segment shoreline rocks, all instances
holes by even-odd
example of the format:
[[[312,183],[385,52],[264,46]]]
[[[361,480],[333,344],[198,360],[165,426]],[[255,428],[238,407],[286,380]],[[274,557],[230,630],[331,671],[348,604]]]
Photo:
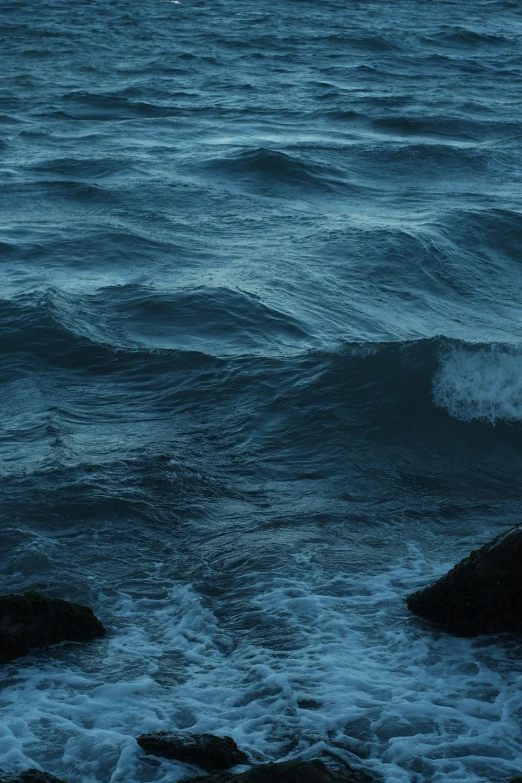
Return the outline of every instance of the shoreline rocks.
[[[319,758],[309,761],[297,760],[251,765],[246,771],[234,773],[229,770],[232,766],[250,764],[245,753],[239,749],[231,737],[219,737],[209,734],[193,734],[189,732],[162,732],[138,737],[137,742],[146,752],[166,758],[196,765],[210,774],[191,779],[203,783],[372,783],[376,779],[364,771],[355,770],[347,765],[340,771],[329,768]]]
[[[0,663],[5,663],[28,654],[34,649],[44,647],[64,641],[86,642],[106,635],[106,630],[90,608],[60,599],[50,598],[33,591],[28,591],[24,593],[0,596]]]
[[[138,744],[148,753],[170,759],[196,765],[210,774],[191,779],[200,783],[372,783],[376,779],[366,772],[353,769],[346,764],[342,771],[331,769],[318,759],[309,761],[295,760],[251,765],[246,771],[234,773],[229,770],[232,766],[250,764],[245,753],[239,749],[231,737],[219,737],[209,734],[193,734],[189,732],[175,732],[164,731],[153,734],[143,735],[137,738]]]
[[[239,749],[231,736],[220,737],[210,734],[194,734],[187,732],[178,732],[162,731],[157,733],[139,736],[136,741],[146,753],[195,765],[208,772],[223,771],[240,764],[249,764],[248,758],[244,752]]]
[[[65,783],[62,780],[48,773],[33,768],[19,772],[7,773],[0,769],[0,783]]]
[[[422,618],[436,623],[445,630],[461,636],[473,636],[506,632],[522,632],[522,524],[501,534],[479,549],[472,552],[435,583],[408,596],[407,603],[410,610]]]
[[[347,769],[340,771],[331,769],[318,759],[309,761],[295,760],[254,765],[244,772],[235,774],[227,771],[223,771],[195,778],[185,778],[195,783],[375,783],[375,778],[361,770],[355,770],[345,765]],[[0,783],[64,783],[64,781],[51,774],[35,769],[29,769],[24,771],[8,773],[0,769]],[[223,739],[210,735],[195,735],[211,737],[216,740]]]
[[[375,779],[366,772],[352,769],[346,765],[346,770],[340,771],[331,769],[318,759],[308,761],[295,760],[255,765],[245,772],[237,774],[226,772],[198,778],[196,783],[348,783],[371,783]]]

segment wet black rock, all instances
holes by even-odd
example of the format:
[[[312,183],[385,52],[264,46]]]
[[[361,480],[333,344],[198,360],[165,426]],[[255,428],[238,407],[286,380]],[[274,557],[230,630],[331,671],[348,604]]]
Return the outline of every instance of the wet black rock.
[[[310,761],[288,761],[255,765],[245,772],[238,774],[228,772],[216,774],[202,778],[197,778],[198,783],[348,783],[370,783],[375,780],[370,775],[363,771],[354,770],[347,766],[345,770],[341,771],[332,770],[319,760]]]
[[[59,599],[49,598],[35,592],[0,596],[0,663],[5,663],[27,654],[33,649],[65,641],[85,642],[105,635],[106,631],[94,614],[91,608],[72,603]]]
[[[423,618],[437,623],[446,630],[462,636],[472,636],[510,631],[522,632],[522,525],[518,525],[497,537],[478,550],[474,551],[434,584],[410,595],[407,600],[408,606],[412,612]]]
[[[232,737],[219,737],[209,734],[194,734],[186,732],[179,733],[163,731],[157,733],[138,737],[137,742],[147,753],[196,765],[208,772],[227,769],[238,764],[249,764],[248,758],[237,746]]]
[[[48,773],[33,769],[29,769],[21,772],[7,773],[0,769],[0,783],[63,783],[65,782]]]

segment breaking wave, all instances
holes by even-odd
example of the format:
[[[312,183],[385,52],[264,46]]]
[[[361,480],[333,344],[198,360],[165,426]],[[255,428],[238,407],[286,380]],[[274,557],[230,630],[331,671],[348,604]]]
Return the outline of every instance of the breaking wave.
[[[481,420],[494,424],[498,421],[522,422],[522,349],[513,347],[498,345],[474,347],[453,347],[446,351],[433,382],[433,393],[436,404],[444,408],[453,416],[464,421]]]

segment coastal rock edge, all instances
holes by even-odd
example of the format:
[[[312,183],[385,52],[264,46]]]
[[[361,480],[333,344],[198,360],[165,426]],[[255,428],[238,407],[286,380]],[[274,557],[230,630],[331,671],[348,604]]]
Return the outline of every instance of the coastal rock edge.
[[[141,735],[137,738],[137,742],[143,750],[150,754],[195,765],[208,772],[212,772],[224,770],[239,764],[248,764],[249,760],[245,753],[239,749],[231,736],[220,737],[210,734],[195,734],[179,732],[162,731],[154,734]]]
[[[65,783],[62,780],[48,773],[35,769],[29,769],[24,771],[9,773],[0,770],[0,783]]]
[[[6,663],[18,657],[26,655],[34,649],[66,641],[86,642],[105,635],[106,631],[91,608],[59,599],[47,597],[37,592],[28,591],[24,593],[0,596],[0,663]]]
[[[408,596],[407,603],[410,610],[416,615],[439,624],[444,629],[460,636],[471,636],[522,631],[522,525],[517,525],[471,553],[435,583]]]
[[[369,783],[375,779],[363,771],[354,770],[348,767],[341,772],[330,769],[321,761],[317,759],[310,761],[287,761],[255,765],[245,772],[238,774],[225,772],[195,779],[199,783]]]

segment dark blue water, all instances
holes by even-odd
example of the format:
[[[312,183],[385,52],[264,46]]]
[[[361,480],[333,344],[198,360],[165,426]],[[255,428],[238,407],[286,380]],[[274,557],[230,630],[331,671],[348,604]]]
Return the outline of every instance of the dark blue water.
[[[256,760],[334,755],[397,783],[505,781],[522,768],[520,641],[452,639],[409,617],[403,598],[482,542],[520,520],[522,480],[522,223],[520,158],[522,149],[522,17],[518,3],[501,0],[362,2],[347,0],[198,0],[125,2],[121,0],[5,0],[0,3],[0,102],[1,438],[0,443],[1,593],[31,588],[92,605],[111,632],[107,640],[23,659],[2,669],[0,766],[11,770],[37,765],[74,783],[172,783],[187,774],[183,765],[145,763],[133,737],[144,731],[175,727],[229,734]]]

